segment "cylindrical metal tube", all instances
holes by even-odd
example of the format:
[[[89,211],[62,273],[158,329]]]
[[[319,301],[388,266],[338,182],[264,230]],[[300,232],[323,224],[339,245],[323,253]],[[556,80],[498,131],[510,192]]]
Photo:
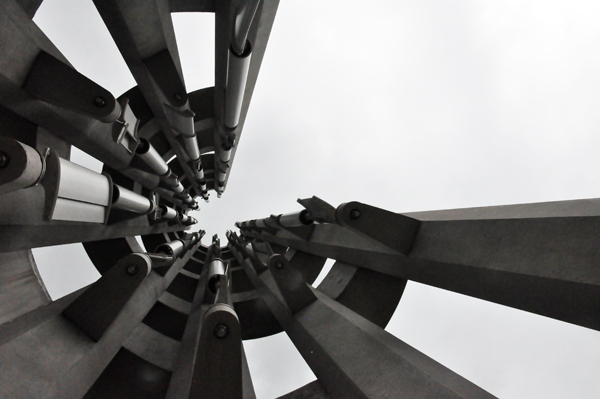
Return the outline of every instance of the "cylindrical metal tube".
[[[200,180],[204,179],[204,170],[202,165],[199,160],[195,164],[196,179]]]
[[[282,226],[287,227],[294,227],[313,224],[314,221],[308,210],[305,209],[298,212],[283,214],[278,217],[278,221]]]
[[[212,260],[212,261],[209,265],[207,280],[207,286],[211,293],[216,294],[219,287],[220,276],[225,275],[226,269],[224,262],[220,259],[217,258]]]
[[[5,194],[37,184],[41,179],[45,170],[45,162],[42,156],[33,148],[16,140],[6,137],[0,137],[0,195]]]
[[[167,175],[169,172],[169,167],[160,155],[148,140],[143,138],[139,138],[140,142],[136,150],[137,156],[147,165],[160,176]]]
[[[112,207],[115,209],[119,209],[139,213],[147,213],[152,211],[156,208],[154,202],[143,196],[113,183],[113,190]]]
[[[197,139],[195,133],[192,137],[183,136],[183,139],[189,158],[194,161],[199,160],[200,156],[200,152]]]
[[[167,175],[163,176],[161,176],[161,180],[168,184],[170,186],[178,186],[180,183],[178,179],[178,176],[173,173],[169,168]]]
[[[161,211],[161,218],[171,220],[176,218],[177,216],[177,212],[176,210],[165,205],[160,205],[159,207]]]
[[[179,219],[182,223],[186,223],[188,221],[189,217],[189,216],[183,213],[179,212]]]
[[[234,51],[238,54],[243,53],[247,42],[247,37],[259,4],[261,0],[248,0],[243,2],[242,2],[235,12],[235,16],[233,29],[232,46]]]
[[[183,192],[179,194],[176,194],[174,197],[188,203],[193,202],[193,200],[191,196],[188,192]]]
[[[230,161],[231,155],[231,147],[230,147],[227,149],[223,148],[225,149],[220,150],[218,156],[219,154],[220,159],[223,163],[227,163]]]
[[[226,175],[229,168],[229,164],[220,163],[218,163],[214,166],[216,166],[215,171],[215,181],[219,182],[223,182],[223,186],[226,178]]]
[[[108,178],[101,174],[92,171],[86,168],[60,158],[60,179],[58,191],[58,197],[62,198],[73,199],[78,201],[107,206],[110,200],[110,187]]]
[[[186,226],[190,226],[197,223],[197,220],[196,219],[192,217],[188,217],[187,221],[185,223]]]
[[[177,184],[176,186],[172,186],[173,191],[177,194],[181,194],[184,190],[184,188],[182,184],[177,179]]]
[[[163,253],[167,255],[171,255],[176,257],[183,251],[184,247],[184,242],[181,240],[174,240],[157,246],[154,252],[157,253]]]
[[[198,183],[203,193],[207,191],[206,183],[206,179],[204,178],[203,178],[198,181]]]
[[[251,58],[252,51],[250,43],[247,42],[242,54],[238,55],[230,48],[228,54],[228,61],[227,78],[225,98],[224,123],[228,128],[233,128],[237,127],[240,118],[242,105]]]

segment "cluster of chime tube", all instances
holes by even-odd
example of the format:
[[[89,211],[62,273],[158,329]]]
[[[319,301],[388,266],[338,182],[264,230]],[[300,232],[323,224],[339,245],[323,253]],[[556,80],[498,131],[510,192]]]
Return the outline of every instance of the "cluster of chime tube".
[[[162,219],[177,219],[186,226],[196,223],[196,219],[165,205],[158,206],[154,200],[112,182],[108,175],[97,173],[62,158],[57,158],[56,169],[51,172],[56,177],[55,200],[52,212],[47,218],[53,220],[79,221],[101,223],[105,222],[109,208],[141,214],[149,214],[158,210]],[[0,196],[39,184],[48,172],[46,158],[30,146],[10,138],[0,136]],[[142,148],[138,154],[147,165],[158,174],[177,183],[172,185],[175,193],[185,193],[182,185],[150,143],[146,141],[141,141]]]
[[[258,219],[235,223],[236,227],[242,230],[247,230],[255,228],[261,229],[266,228],[275,228],[282,227],[287,228],[305,226],[313,224],[314,220],[312,216],[308,210],[304,209],[303,210],[286,214],[274,215],[268,218]]]

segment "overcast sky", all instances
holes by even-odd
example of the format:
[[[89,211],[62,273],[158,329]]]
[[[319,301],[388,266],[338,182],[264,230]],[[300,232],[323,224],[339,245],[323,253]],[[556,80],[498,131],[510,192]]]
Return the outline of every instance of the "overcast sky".
[[[284,0],[280,5],[226,191],[220,200],[213,193],[209,204],[200,203],[199,224],[210,235],[234,228],[233,222],[300,209],[295,199],[316,195],[336,206],[351,199],[399,212],[599,197],[600,59],[596,50],[600,41],[600,2],[588,1],[475,0],[469,1],[334,1]],[[600,398],[600,333],[594,331],[410,282],[387,330],[495,395],[504,398]],[[35,20],[78,70],[119,96],[135,83],[90,0],[45,0]],[[258,398],[274,398],[315,379],[284,334],[273,337],[245,343]],[[173,15],[188,92],[213,85],[214,51],[213,15]],[[68,264],[52,260],[51,249],[34,251],[46,280],[62,281],[62,285],[48,290],[56,297],[94,280],[81,261]]]

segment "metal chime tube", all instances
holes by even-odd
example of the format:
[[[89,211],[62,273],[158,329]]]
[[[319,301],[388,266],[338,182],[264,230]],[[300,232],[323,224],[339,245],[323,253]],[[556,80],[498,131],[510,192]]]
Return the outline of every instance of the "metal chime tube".
[[[305,209],[298,212],[283,214],[278,217],[278,221],[282,226],[287,227],[294,227],[313,224],[314,221],[308,210]],[[258,221],[257,222],[257,227],[266,227],[264,226],[259,226]]]
[[[153,171],[160,177],[161,181],[165,182],[174,192],[178,194],[184,191],[184,186],[178,181],[178,176],[174,174],[162,157],[156,150],[149,141],[143,138],[140,138],[140,143],[137,148],[136,151],[137,156]]]
[[[185,214],[180,212],[179,215],[179,219],[182,223],[186,223],[188,221],[189,217],[189,216]]]
[[[200,156],[200,152],[197,139],[195,133],[193,136],[189,136],[181,135],[183,136],[183,140],[186,147],[186,148],[189,158],[195,162],[199,161]]]
[[[45,169],[45,163],[43,157],[33,148],[16,140],[6,137],[0,137],[0,195],[36,185],[42,179]]]
[[[195,169],[197,179],[200,180],[204,179],[204,171],[203,167],[201,163],[197,163],[199,164],[196,164],[196,171]],[[205,182],[204,183],[205,185]]]
[[[147,213],[155,210],[156,206],[152,201],[147,198],[132,191],[113,183],[113,190],[112,207],[115,209],[119,209],[139,213]]]
[[[184,188],[182,184],[177,179],[177,185],[172,187],[173,191],[177,194],[181,194],[184,190]]]
[[[219,287],[220,276],[225,275],[226,271],[225,265],[222,260],[217,258],[218,259],[213,259],[209,265],[207,281],[207,286],[212,294],[216,294]]]
[[[170,168],[160,155],[155,149],[149,141],[143,138],[140,138],[140,143],[137,148],[136,151],[137,156],[149,166],[153,171],[160,176],[163,176],[169,174]]]
[[[252,51],[250,43],[246,42],[242,53],[237,54],[230,48],[228,52],[228,63],[225,99],[224,120],[225,127],[232,129],[236,128],[239,123],[249,68],[251,60]]]
[[[165,219],[170,220],[177,218],[177,211],[174,209],[165,205],[160,205],[159,208],[161,212],[161,218]]]
[[[109,202],[109,181],[107,177],[64,159],[60,158],[60,181],[58,191],[58,197],[76,200],[82,202],[107,206]]]
[[[220,159],[222,163],[226,164],[230,161],[231,155],[231,153],[233,146],[231,143],[223,143],[219,151],[218,150],[219,159]]]
[[[157,246],[154,252],[159,254],[161,253],[172,256],[177,257],[183,250],[185,246],[182,240],[177,239]]]

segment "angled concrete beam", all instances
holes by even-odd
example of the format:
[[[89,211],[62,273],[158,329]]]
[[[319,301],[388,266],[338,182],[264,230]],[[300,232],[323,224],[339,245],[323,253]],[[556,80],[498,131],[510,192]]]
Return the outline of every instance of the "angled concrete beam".
[[[259,292],[279,321],[292,341],[313,371],[331,398],[387,398],[394,397],[451,398],[492,398],[493,396],[406,344],[372,323],[304,283],[300,284],[301,276],[282,255],[274,255],[269,259],[268,270],[259,276],[247,262],[244,267],[257,286]]]

